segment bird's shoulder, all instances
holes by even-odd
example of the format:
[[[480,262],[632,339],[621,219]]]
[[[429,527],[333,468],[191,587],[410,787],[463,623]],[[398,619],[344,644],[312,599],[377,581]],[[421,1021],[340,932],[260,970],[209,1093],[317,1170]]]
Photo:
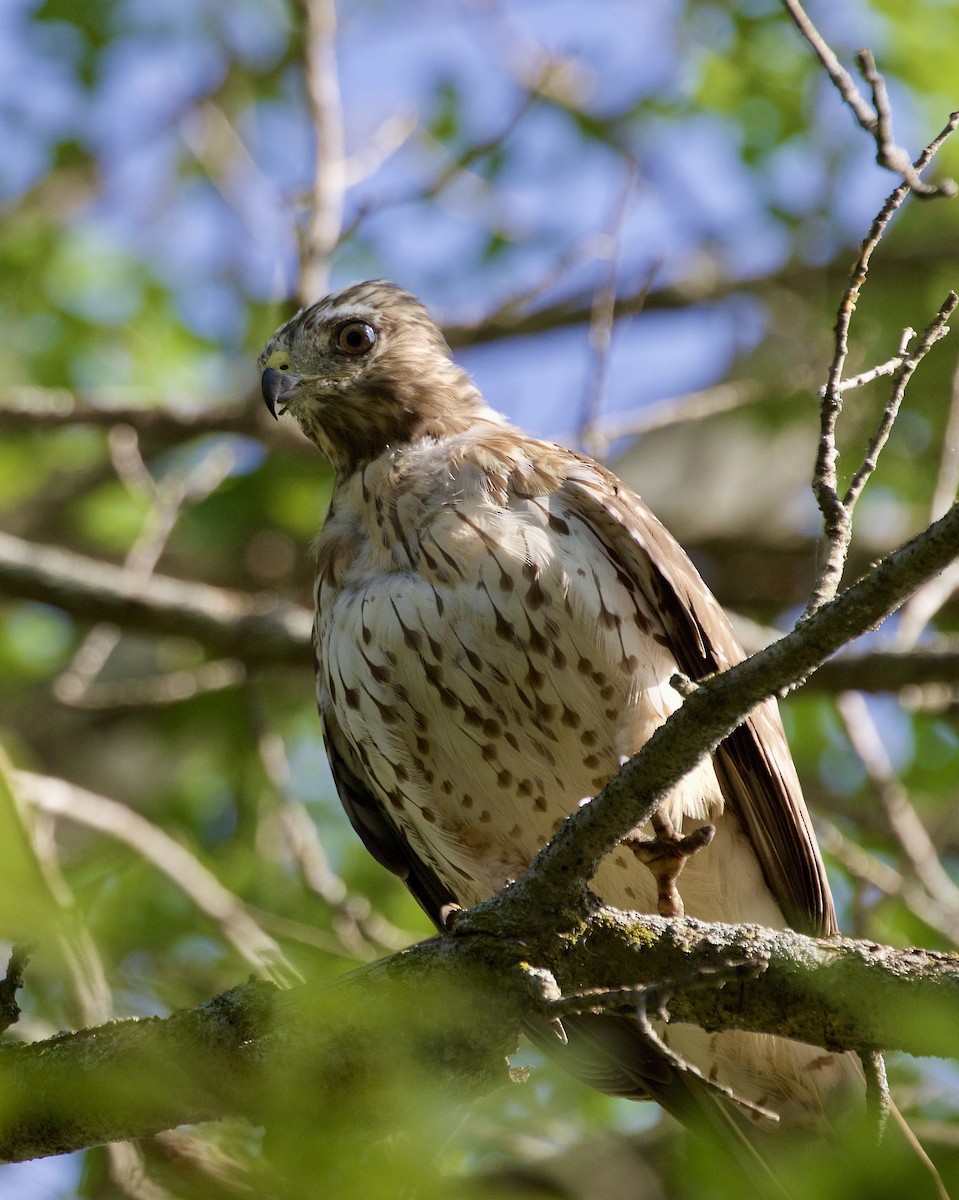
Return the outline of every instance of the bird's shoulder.
[[[318,597],[330,598],[345,588],[364,586],[371,577],[412,572],[425,581],[445,585],[471,578],[493,555],[519,559],[534,574],[548,562],[598,570],[602,578],[611,575],[634,597],[645,597],[669,625],[677,609],[696,612],[697,620],[679,623],[700,675],[742,656],[723,614],[680,547],[636,494],[605,467],[564,447],[530,437],[502,421],[489,420],[444,437],[427,438],[390,450],[337,485],[326,522],[316,543]],[[705,654],[699,630],[703,618],[716,630],[711,654]]]

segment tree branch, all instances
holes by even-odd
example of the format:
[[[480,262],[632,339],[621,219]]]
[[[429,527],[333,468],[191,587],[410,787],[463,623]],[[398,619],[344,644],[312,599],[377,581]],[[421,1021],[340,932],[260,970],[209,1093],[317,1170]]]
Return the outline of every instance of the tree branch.
[[[511,920],[510,889],[485,905],[491,931],[433,938],[345,977],[328,988],[300,987],[281,994],[267,984],[250,982],[200,1006],[166,1018],[125,1021],[24,1046],[5,1045],[0,1053],[0,1094],[17,1096],[17,1105],[0,1111],[0,1158],[10,1161],[67,1152],[109,1140],[144,1136],[175,1125],[237,1114],[268,1121],[271,1094],[289,1120],[289,1096],[295,1094],[302,1118],[321,1130],[320,1113],[340,1110],[372,1081],[367,1122],[376,1126],[401,1088],[383,1086],[386,1067],[428,1071],[433,1088],[457,1104],[506,1082],[504,1056],[514,1048],[522,1021],[597,1007],[595,992],[603,990],[603,1011],[631,1009],[638,979],[692,980],[670,994],[670,1017],[712,1029],[738,1028],[789,1036],[833,1050],[898,1048],[913,1054],[958,1055],[959,1035],[950,1014],[959,1006],[959,957],[917,950],[896,950],[850,939],[812,939],[794,933],[628,914],[600,906],[587,921],[558,935],[547,914],[528,912],[522,943],[492,931],[500,914]],[[702,987],[704,977],[728,978],[731,963],[744,964],[753,977],[747,987]],[[420,1118],[406,1106],[389,1112],[390,1127]],[[611,979],[625,984],[622,994],[609,987]]]
[[[193,637],[212,652],[247,662],[309,662],[312,617],[305,609],[270,595],[251,595],[158,575],[139,581],[119,567],[59,548],[39,546],[5,533],[0,533],[0,590],[4,595],[50,603],[85,620],[110,621],[127,628],[154,633]]]
[[[953,690],[959,680],[959,648],[953,640],[941,639],[941,644],[919,647],[908,652],[881,649],[858,653],[844,653],[826,662],[803,686],[803,690],[819,693],[836,693],[851,690],[873,693],[895,693],[903,689],[942,684]]]
[[[938,196],[953,197],[957,194],[956,184],[950,179],[943,180],[939,186],[924,184],[919,174],[921,168],[912,164],[906,151],[893,140],[891,112],[884,79],[878,70],[871,51],[863,48],[855,57],[863,77],[870,86],[874,108],[870,107],[859,91],[852,77],[842,66],[837,57],[804,11],[798,0],[782,0],[787,12],[813,49],[840,95],[852,112],[857,122],[876,141],[876,160],[878,164],[901,175],[909,188],[919,196],[926,198]]]
[[[879,624],[921,584],[946,567],[959,553],[959,504],[937,522],[885,558],[861,580],[801,622],[792,632],[738,665],[702,681],[599,795],[568,818],[552,841],[537,855],[512,891],[517,907],[542,904],[551,909],[575,899],[575,889],[594,875],[601,861],[632,829],[648,821],[665,795],[765,698],[794,688],[845,643]]]
[[[267,595],[248,594],[158,575],[132,586],[122,568],[60,548],[46,547],[0,532],[0,595],[55,605],[82,621],[108,620],[126,628],[153,633],[192,637],[213,654],[227,654],[235,661],[217,664],[207,683],[186,673],[160,680],[116,684],[103,696],[102,705],[164,704],[190,698],[204,687],[232,687],[244,678],[239,664],[309,664],[312,615],[307,608]],[[868,692],[895,692],[907,687],[940,684],[954,686],[959,675],[959,642],[943,638],[939,643],[917,647],[906,652],[880,649],[861,653],[847,653],[824,664],[804,686],[818,693],[833,693],[852,689]]]
[[[835,429],[843,406],[843,393],[850,384],[842,378],[848,353],[848,334],[854,312],[867,277],[871,258],[891,220],[911,191],[909,183],[903,183],[890,193],[861,244],[859,254],[850,272],[837,314],[833,354],[826,383],[820,394],[820,436],[812,488],[823,517],[828,548],[806,611],[811,613],[836,594],[843,574],[852,533],[852,515],[863,485],[870,474],[897,412],[905,387],[922,358],[947,331],[946,321],[956,307],[957,297],[951,291],[914,352],[905,354],[910,331],[903,336],[899,349],[900,362],[894,373],[894,383],[879,429],[873,439],[866,457],[845,496],[840,496],[837,471],[839,456]],[[919,171],[928,163],[959,124],[959,113],[953,113],[948,123],[917,159],[916,166]]]
[[[316,135],[316,158],[312,193],[308,207],[309,215],[302,246],[300,280],[298,290],[300,302],[308,305],[327,292],[331,256],[340,241],[346,185],[346,166],[342,108],[336,58],[336,0],[300,0],[305,19],[305,61],[307,88],[313,127]]]

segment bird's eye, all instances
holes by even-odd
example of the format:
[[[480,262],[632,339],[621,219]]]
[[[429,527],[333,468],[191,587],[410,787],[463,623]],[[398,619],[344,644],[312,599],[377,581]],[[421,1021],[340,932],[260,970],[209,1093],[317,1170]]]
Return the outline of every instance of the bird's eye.
[[[363,354],[371,349],[376,339],[376,334],[373,328],[365,322],[353,320],[344,324],[337,329],[334,340],[336,348],[345,353],[353,355]]]

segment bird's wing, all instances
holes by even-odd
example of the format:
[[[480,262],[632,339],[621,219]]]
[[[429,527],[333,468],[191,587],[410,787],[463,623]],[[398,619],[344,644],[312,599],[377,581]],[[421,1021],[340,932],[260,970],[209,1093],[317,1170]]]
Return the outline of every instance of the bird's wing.
[[[567,477],[561,488],[562,498],[595,533],[631,586],[643,592],[660,616],[664,632],[682,673],[694,681],[741,661],[745,656],[728,619],[680,546],[643,503],[612,474],[591,461],[570,453]],[[775,701],[768,700],[753,710],[741,726],[724,740],[714,754],[715,769],[726,802],[739,819],[755,851],[767,883],[789,924],[800,932],[825,937],[838,931],[832,898],[821,857]]]
[[[391,818],[385,805],[375,794],[368,781],[365,768],[331,712],[321,714],[326,751],[339,798],[354,829],[371,855],[383,866],[403,880],[423,909],[441,930],[444,926],[443,910],[456,904],[456,898],[416,852]]]

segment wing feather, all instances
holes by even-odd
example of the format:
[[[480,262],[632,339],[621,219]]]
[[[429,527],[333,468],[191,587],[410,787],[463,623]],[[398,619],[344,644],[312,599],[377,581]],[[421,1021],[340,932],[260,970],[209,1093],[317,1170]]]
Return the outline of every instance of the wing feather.
[[[438,928],[443,929],[443,909],[457,903],[453,893],[414,851],[367,780],[366,769],[331,713],[324,711],[321,715],[325,745],[338,796],[354,829],[371,855],[385,868],[403,880],[421,906]]]
[[[755,851],[767,883],[791,926],[801,932],[824,937],[838,932],[834,906],[821,856],[775,700],[759,705],[716,750],[713,760],[726,803],[739,819]],[[641,500],[608,471],[589,460],[570,454],[570,469],[562,486],[563,496],[596,531],[634,587],[646,593],[659,612],[679,670],[694,681],[742,661],[745,655],[728,619],[683,550]]]

